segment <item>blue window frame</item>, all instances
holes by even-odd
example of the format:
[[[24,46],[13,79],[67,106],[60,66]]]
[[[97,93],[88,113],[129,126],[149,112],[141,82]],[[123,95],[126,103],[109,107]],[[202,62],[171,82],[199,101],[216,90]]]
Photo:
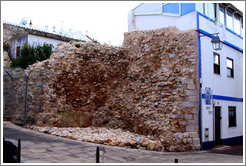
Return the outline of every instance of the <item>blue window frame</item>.
[[[180,9],[179,8],[179,3],[166,3],[168,4],[164,4],[163,8],[163,12],[166,13],[179,14]]]

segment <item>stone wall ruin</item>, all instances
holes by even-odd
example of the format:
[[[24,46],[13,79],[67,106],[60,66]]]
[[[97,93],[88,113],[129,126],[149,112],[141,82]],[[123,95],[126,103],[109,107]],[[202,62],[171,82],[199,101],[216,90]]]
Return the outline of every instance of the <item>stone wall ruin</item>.
[[[35,115],[35,124],[41,126],[72,127],[84,127],[93,126],[115,128],[119,128],[145,135],[150,135],[154,139],[160,141],[165,151],[187,151],[200,149],[200,142],[198,134],[198,92],[199,88],[198,75],[198,65],[197,34],[195,30],[181,32],[174,27],[145,31],[126,32],[122,48],[85,42],[72,42],[60,44],[53,53],[50,59],[32,65],[29,69],[47,69],[51,72],[44,81],[43,111]]]

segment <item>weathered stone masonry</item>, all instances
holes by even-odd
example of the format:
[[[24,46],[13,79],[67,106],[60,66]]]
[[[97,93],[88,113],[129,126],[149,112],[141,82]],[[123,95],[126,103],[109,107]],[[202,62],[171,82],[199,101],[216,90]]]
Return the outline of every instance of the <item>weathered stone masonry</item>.
[[[52,55],[50,59],[30,66],[30,69],[48,69],[51,73],[45,80],[43,103],[43,112],[36,114],[34,122],[38,125],[44,125],[62,127],[72,127],[103,126],[113,128],[120,128],[142,134],[151,136],[155,139],[160,141],[165,151],[180,151],[197,150],[201,147],[198,132],[198,59],[196,31],[193,30],[182,32],[173,27],[169,28],[146,31],[126,32],[122,48],[82,42],[72,42],[59,45]]]

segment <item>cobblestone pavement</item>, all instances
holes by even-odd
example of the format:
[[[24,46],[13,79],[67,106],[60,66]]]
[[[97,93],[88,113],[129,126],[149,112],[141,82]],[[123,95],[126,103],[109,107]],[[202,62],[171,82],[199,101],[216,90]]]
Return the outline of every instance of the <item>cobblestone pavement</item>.
[[[160,152],[141,150],[135,149],[123,148],[111,146],[107,146],[99,144],[94,144],[86,142],[77,141],[45,134],[23,128],[13,124],[7,121],[3,121],[3,135],[5,139],[12,142],[17,145],[18,139],[21,139],[21,162],[24,163],[95,163],[96,146],[100,146],[100,162],[103,163],[174,163],[174,160],[177,158],[179,163],[243,163],[243,156],[231,155],[224,154],[210,153],[206,151],[172,153],[174,152]]]

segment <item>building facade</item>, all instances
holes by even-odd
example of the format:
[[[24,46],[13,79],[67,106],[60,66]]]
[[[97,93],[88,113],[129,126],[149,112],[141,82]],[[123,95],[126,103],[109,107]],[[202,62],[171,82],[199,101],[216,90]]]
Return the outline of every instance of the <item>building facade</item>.
[[[193,29],[196,29],[198,33],[198,52],[200,89],[199,98],[199,132],[202,149],[210,149],[217,145],[228,145],[243,144],[243,90],[244,92],[243,83],[243,13],[231,4],[227,3],[143,3],[129,12],[128,19],[128,31],[147,30],[175,26],[181,31]],[[221,50],[213,50],[211,43],[211,39],[218,34],[223,45]]]

